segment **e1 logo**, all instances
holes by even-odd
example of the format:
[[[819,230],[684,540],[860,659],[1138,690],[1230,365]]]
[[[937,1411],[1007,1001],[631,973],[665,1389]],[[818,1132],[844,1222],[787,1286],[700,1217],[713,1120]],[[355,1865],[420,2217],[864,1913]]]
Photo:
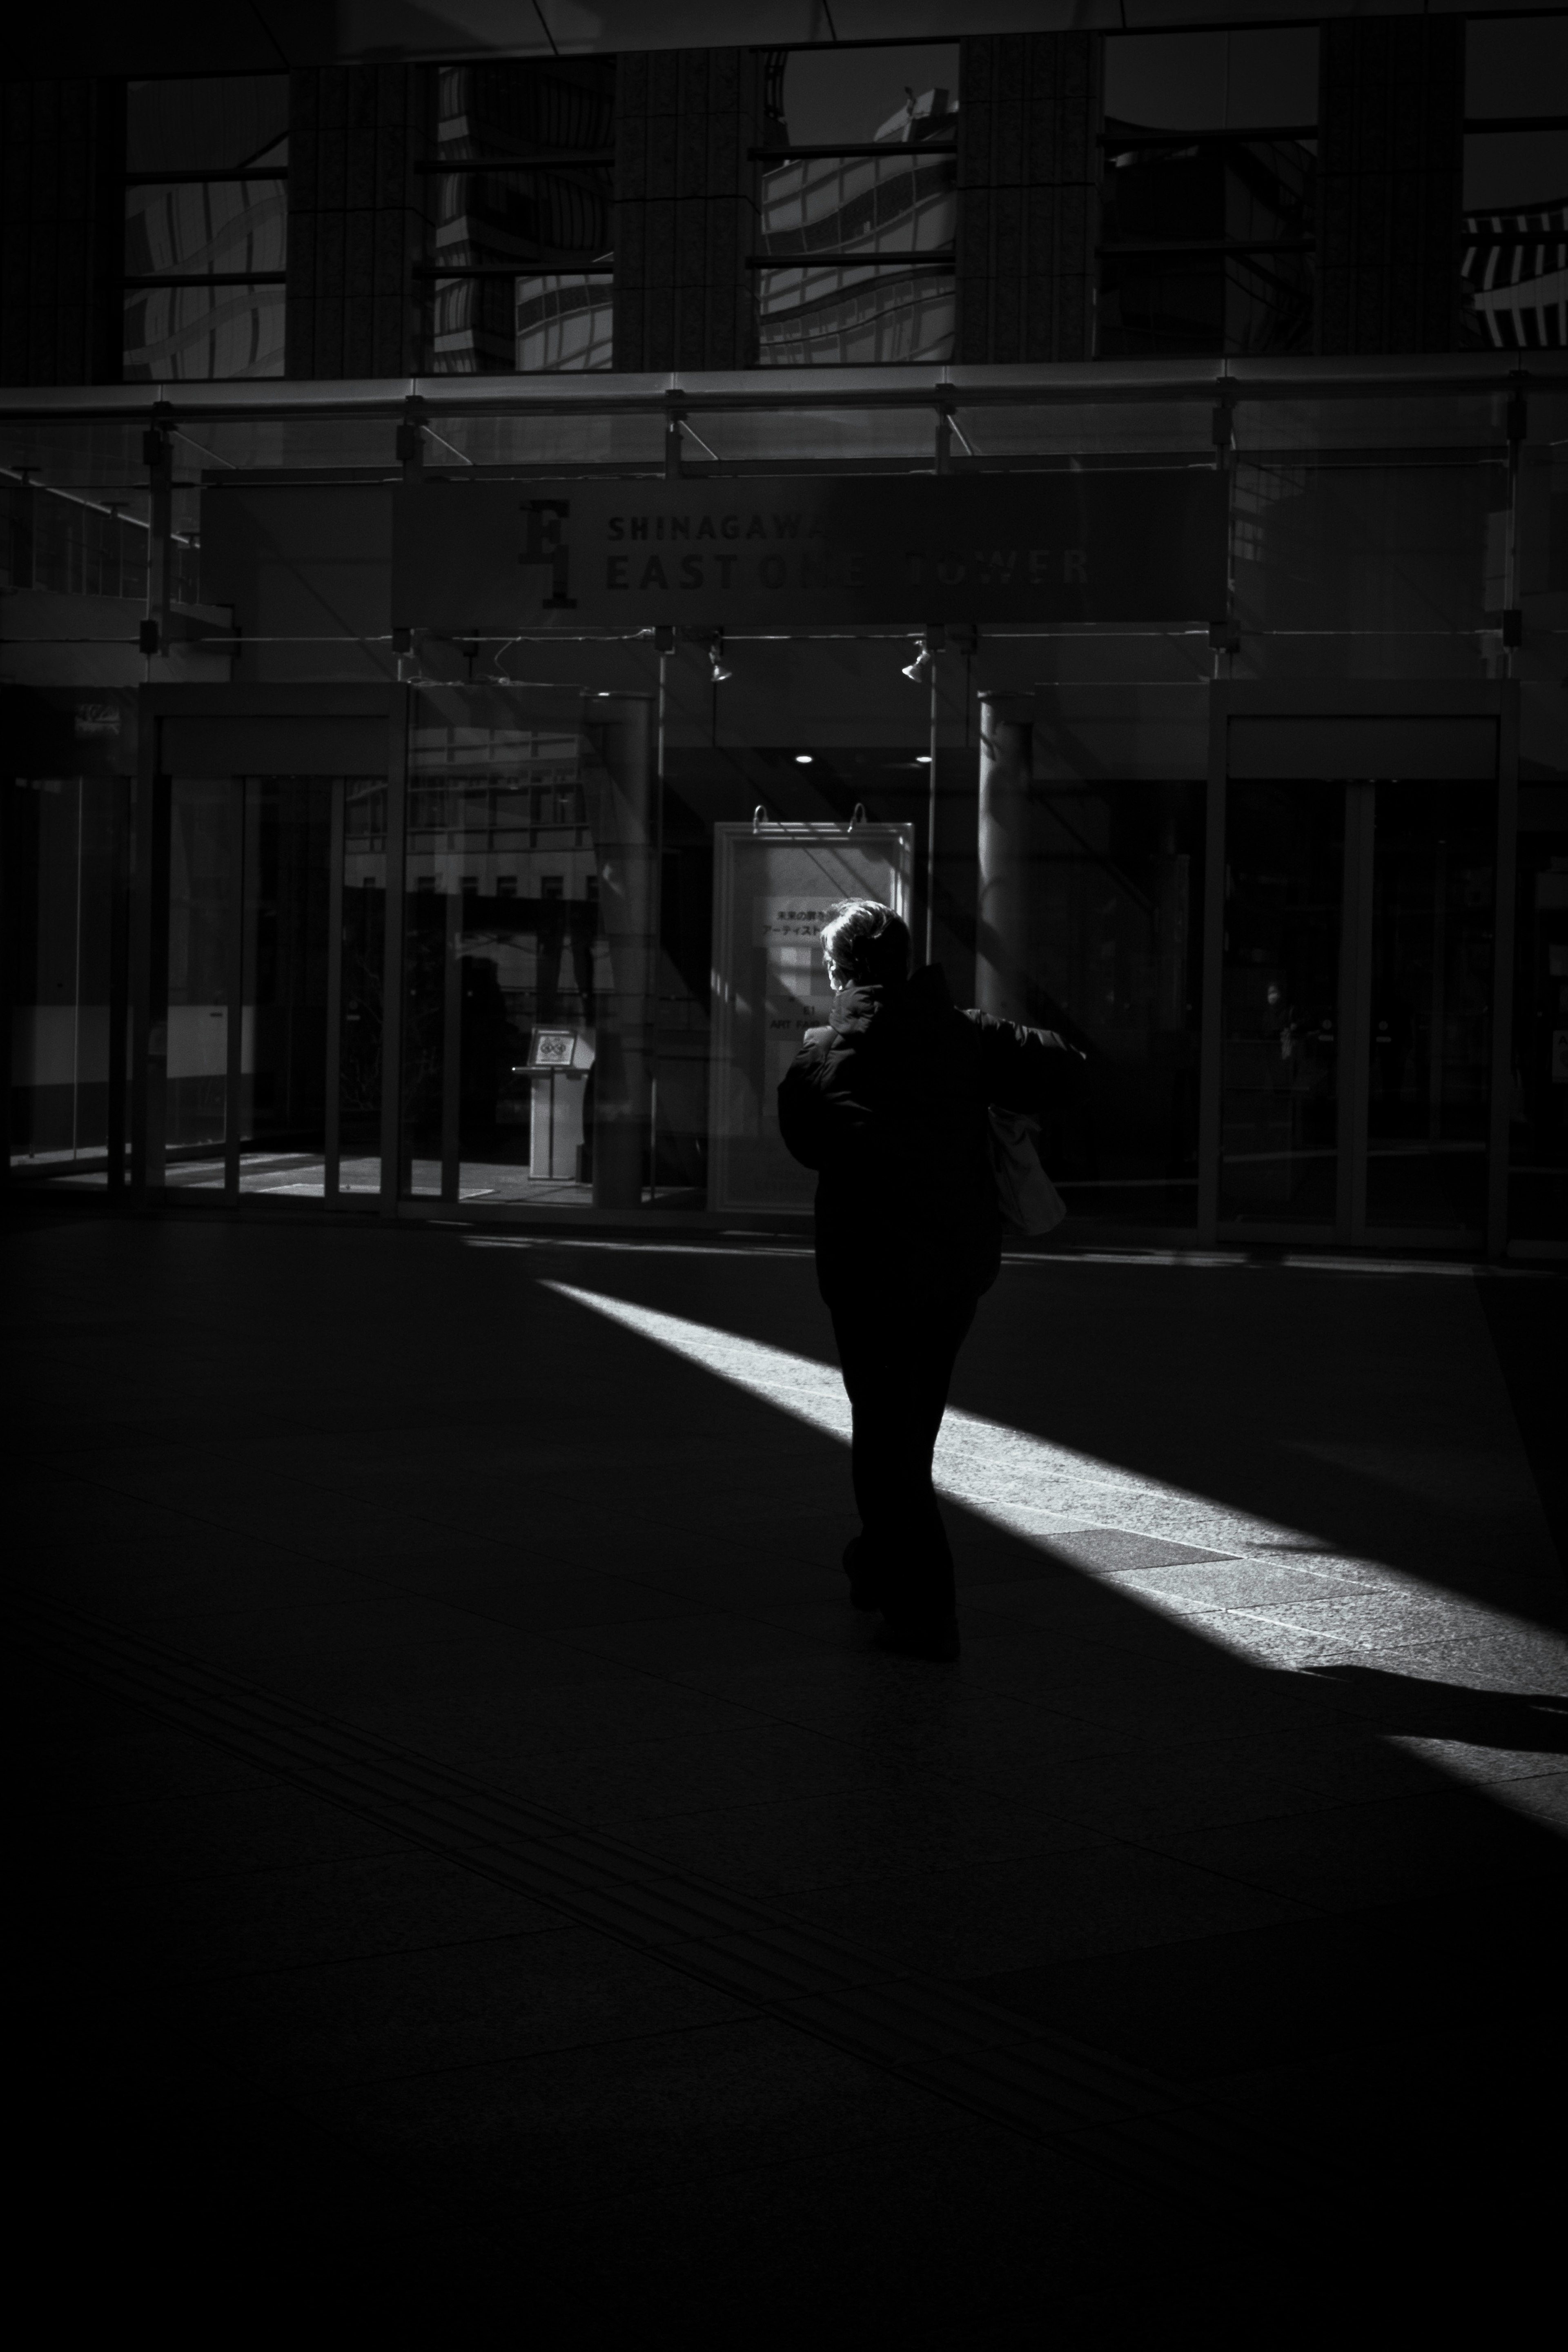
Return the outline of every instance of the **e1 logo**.
[[[569,500],[532,500],[524,502],[521,509],[526,518],[525,549],[518,560],[522,565],[551,565],[551,593],[542,600],[543,609],[575,609],[575,600],[568,594],[570,551],[563,534],[563,526],[571,514]]]

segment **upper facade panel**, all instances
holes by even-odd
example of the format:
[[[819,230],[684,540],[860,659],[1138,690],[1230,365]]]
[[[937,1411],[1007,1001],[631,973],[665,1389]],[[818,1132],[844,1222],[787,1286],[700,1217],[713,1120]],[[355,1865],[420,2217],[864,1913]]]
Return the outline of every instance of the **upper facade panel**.
[[[674,11],[669,46],[606,47],[563,7],[560,53],[291,63],[288,70],[7,78],[1,381],[17,385],[489,377],[1238,361],[1561,349],[1568,342],[1568,114],[1550,109],[1568,82],[1568,16],[1408,12],[1185,25],[972,31],[952,39],[879,38],[877,11],[837,13],[837,42],[682,46],[702,10]]]

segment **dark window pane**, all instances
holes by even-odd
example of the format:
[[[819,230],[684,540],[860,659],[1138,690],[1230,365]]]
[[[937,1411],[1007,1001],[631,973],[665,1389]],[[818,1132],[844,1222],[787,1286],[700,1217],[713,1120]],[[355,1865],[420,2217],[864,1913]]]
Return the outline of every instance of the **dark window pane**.
[[[956,100],[959,79],[959,50],[956,44],[923,44],[864,49],[802,50],[789,54],[783,85],[788,135],[805,144],[829,145],[836,142],[862,142],[884,137],[888,122],[906,110],[909,92],[942,91],[944,103]]]
[[[1311,257],[1305,250],[1118,254],[1115,248],[1184,239],[1290,247],[1311,233],[1316,160],[1301,141],[1278,140],[1184,147],[1108,147],[1102,194],[1102,246],[1098,346],[1101,357],[1153,357],[1181,354],[1289,352],[1311,349]]]
[[[128,292],[125,298],[122,372],[126,382],[154,380],[213,380],[281,377],[284,371],[284,288],[280,285],[259,287],[243,285],[214,288],[200,286],[144,289]]]
[[[1028,854],[1031,888],[1027,935],[1006,943],[1026,974],[1022,985],[1030,1017],[1072,1039],[1089,1056],[1080,1096],[1057,1114],[1041,1144],[1041,1153],[1074,1214],[1141,1224],[1195,1223],[1204,787],[1195,782],[1101,782],[1037,787]]]
[[[1310,28],[1240,32],[1214,32],[1113,37],[1106,42],[1105,109],[1107,115],[1152,130],[1256,129],[1315,122],[1318,99],[1318,34]]]
[[[1373,1228],[1466,1230],[1478,1235],[1485,1224],[1489,1096],[1496,828],[1495,793],[1488,783],[1384,782],[1376,789],[1368,1122],[1367,1222]]]
[[[287,217],[286,184],[280,180],[132,186],[126,193],[125,268],[127,276],[268,273],[282,270],[286,263]]]
[[[132,173],[196,170],[218,172],[285,160],[288,126],[288,77],[280,75],[198,79],[133,81],[127,85],[126,168]]]
[[[1335,784],[1233,782],[1228,796],[1222,1015],[1221,1219],[1331,1228],[1337,1203],[1341,932],[1344,853],[1344,792]]]
[[[435,161],[494,167],[437,172],[430,182],[430,261],[438,270],[516,269],[516,277],[437,278],[430,285],[427,331],[432,373],[461,374],[603,368],[611,363],[610,261],[613,235],[613,175],[608,164],[591,160],[614,143],[615,60],[598,58],[442,68],[437,80]],[[600,283],[584,272],[595,264]]]

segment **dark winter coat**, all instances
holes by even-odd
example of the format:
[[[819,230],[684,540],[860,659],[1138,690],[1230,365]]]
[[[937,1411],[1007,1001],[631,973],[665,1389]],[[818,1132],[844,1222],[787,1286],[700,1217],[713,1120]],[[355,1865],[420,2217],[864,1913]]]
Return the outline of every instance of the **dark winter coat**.
[[[816,1255],[821,1293],[830,1304],[868,1290],[884,1296],[976,1297],[994,1281],[1000,1264],[1001,1223],[990,1160],[988,1108],[993,1104],[1036,1115],[1049,1108],[1081,1060],[1057,1035],[953,1007],[940,967],[927,966],[900,985],[851,986],[837,994],[827,1026],[809,1030],[778,1091],[782,1139],[795,1160],[817,1171]]]

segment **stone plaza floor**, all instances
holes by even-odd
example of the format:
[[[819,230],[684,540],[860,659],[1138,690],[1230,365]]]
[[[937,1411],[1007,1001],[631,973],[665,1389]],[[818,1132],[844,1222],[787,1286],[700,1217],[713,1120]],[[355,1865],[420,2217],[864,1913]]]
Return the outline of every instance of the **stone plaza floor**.
[[[58,2317],[157,2318],[172,2341],[244,2342],[249,2318],[459,2345],[480,2340],[1026,2345],[1215,2317],[1259,2343],[1478,2293],[1505,2342],[1551,2274],[1560,2231],[1563,1868],[1568,1817],[1562,1277],[1547,1272],[1071,1248],[1008,1263],[962,1358],[937,1467],[959,1565],[963,1659],[947,1667],[885,1655],[847,1602],[837,1555],[852,1526],[845,1406],[807,1251],[787,1241],[643,1240],[210,1213],[140,1221],[31,1198],[6,1229],[8,1588],[22,1854],[25,2234]]]

